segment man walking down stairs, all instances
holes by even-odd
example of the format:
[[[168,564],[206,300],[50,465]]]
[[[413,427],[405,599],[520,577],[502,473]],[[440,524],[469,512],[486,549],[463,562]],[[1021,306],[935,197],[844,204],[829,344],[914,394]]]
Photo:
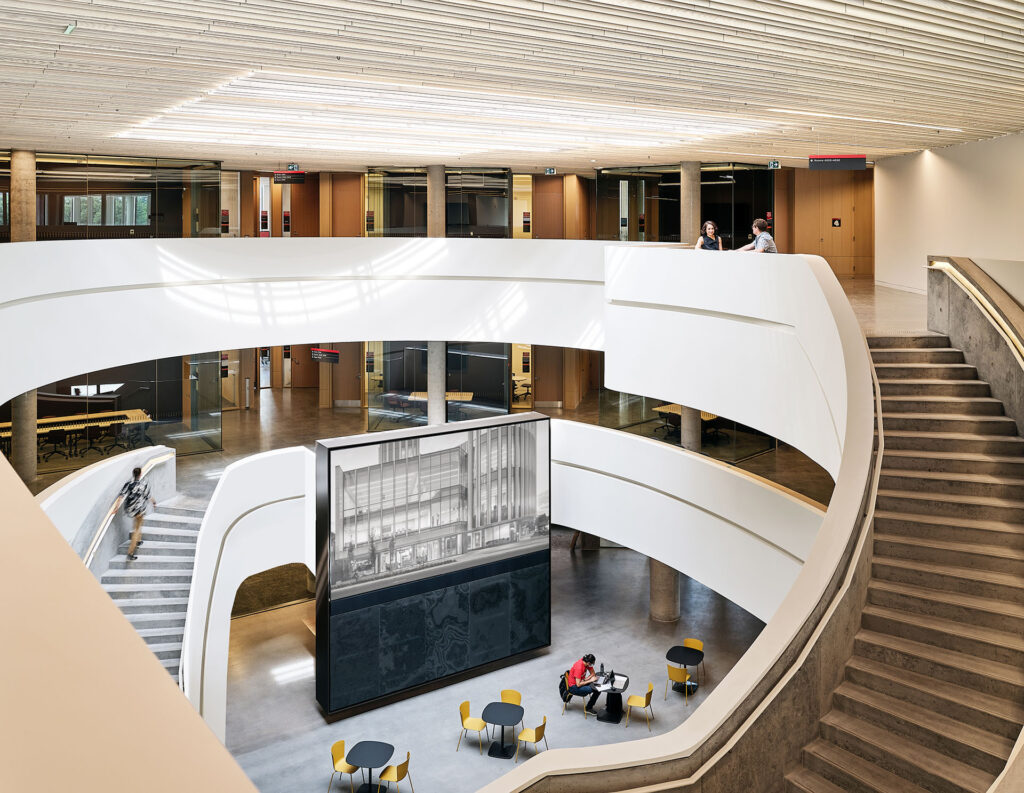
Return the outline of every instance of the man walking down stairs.
[[[174,501],[160,504],[155,511],[145,516],[142,528],[143,542],[136,552],[137,558],[130,562],[124,554],[114,557],[107,572],[101,577],[101,584],[172,676],[177,680],[179,668],[187,605],[195,558],[196,545],[203,514],[200,510],[174,505]]]
[[[832,709],[819,722],[818,738],[803,748],[800,766],[786,776],[787,791],[805,793],[984,793],[1002,770],[1024,722],[1024,440],[998,400],[945,336],[873,337],[868,341],[881,389],[884,450],[874,524],[872,576],[858,634],[840,686],[833,693]]]

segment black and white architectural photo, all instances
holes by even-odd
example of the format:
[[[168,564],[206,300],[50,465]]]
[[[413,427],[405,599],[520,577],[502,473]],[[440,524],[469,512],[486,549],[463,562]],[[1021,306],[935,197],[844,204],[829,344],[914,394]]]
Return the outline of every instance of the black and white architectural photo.
[[[547,422],[527,421],[422,436],[416,430],[390,433],[400,437],[378,443],[379,434],[366,444],[334,449],[330,452],[331,502],[330,533],[330,575],[332,600],[547,548],[549,523],[548,439]]]

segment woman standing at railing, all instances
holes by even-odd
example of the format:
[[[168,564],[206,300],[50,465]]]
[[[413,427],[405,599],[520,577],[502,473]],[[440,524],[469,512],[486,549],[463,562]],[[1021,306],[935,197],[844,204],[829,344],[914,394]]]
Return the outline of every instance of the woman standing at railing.
[[[703,223],[701,230],[701,234],[694,247],[695,250],[715,250],[719,251],[723,250],[721,237],[718,234],[718,229],[717,224],[713,221],[708,220]]]

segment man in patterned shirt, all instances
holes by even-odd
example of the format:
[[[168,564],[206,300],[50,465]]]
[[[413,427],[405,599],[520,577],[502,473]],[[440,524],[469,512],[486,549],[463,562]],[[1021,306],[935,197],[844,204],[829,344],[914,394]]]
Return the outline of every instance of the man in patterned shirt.
[[[136,466],[133,470],[133,479],[124,484],[119,494],[123,499],[125,512],[133,518],[133,530],[131,536],[129,548],[126,555],[127,561],[136,560],[135,550],[142,542],[141,537],[143,520],[146,512],[146,501],[150,501],[156,508],[156,502],[151,495],[149,484],[141,481],[142,469]]]

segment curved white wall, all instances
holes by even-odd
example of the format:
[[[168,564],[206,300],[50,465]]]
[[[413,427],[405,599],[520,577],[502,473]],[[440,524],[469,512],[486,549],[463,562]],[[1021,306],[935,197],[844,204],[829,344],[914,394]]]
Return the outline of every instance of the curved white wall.
[[[727,501],[736,472],[714,470],[667,446],[616,440],[602,430],[565,430],[556,477],[572,486],[614,492],[624,516],[633,508],[656,526],[663,520],[688,522],[677,530],[698,549],[703,566],[670,560],[761,614],[775,613],[753,647],[685,725],[665,736],[598,749],[544,752],[489,788],[505,790],[525,786],[542,774],[612,764],[652,762],[690,752],[734,711],[791,643],[822,596],[856,525],[870,470],[873,416],[869,358],[853,313],[826,263],[818,257],[699,253],[681,248],[574,241],[331,239],[151,240],[0,245],[0,335],[12,339],[32,327],[35,345],[0,345],[0,401],[54,379],[147,357],[301,341],[407,338],[517,342],[605,349],[608,385],[708,410],[768,431],[822,463],[838,481],[820,530],[808,548],[809,525],[785,527]],[[227,621],[236,586],[249,574],[286,561],[311,561],[306,536],[305,482],[313,480],[299,450],[283,450],[266,459],[243,461],[255,478],[228,476],[201,532],[201,557],[189,632]],[[51,321],[54,316],[88,316],[76,357],[38,356],[34,350],[66,343],[66,326]],[[733,569],[757,570],[774,561],[782,570],[763,571],[763,608],[746,582],[729,582],[716,555],[727,547]],[[605,526],[610,536],[657,555],[658,539]],[[570,500],[560,509],[566,522],[596,522],[601,517]],[[226,665],[226,638],[211,649],[208,636],[205,664]],[[654,460],[669,452],[679,460],[665,465],[688,482],[678,482]],[[186,687],[203,671],[186,664]],[[224,716],[208,711],[214,725]]]
[[[253,455],[226,466],[205,514],[198,538],[182,648],[181,687],[222,743],[226,735],[226,695],[231,613],[238,587],[249,576],[287,563],[304,563],[311,572],[315,572],[313,506],[314,453],[299,446]]]

